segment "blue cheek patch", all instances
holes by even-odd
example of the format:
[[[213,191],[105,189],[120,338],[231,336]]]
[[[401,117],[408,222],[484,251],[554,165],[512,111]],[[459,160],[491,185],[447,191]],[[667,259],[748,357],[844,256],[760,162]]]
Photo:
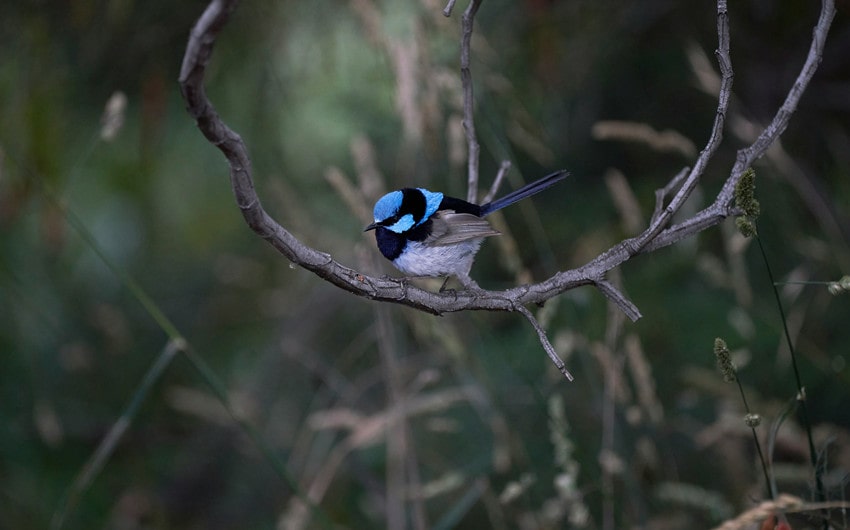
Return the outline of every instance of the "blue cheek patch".
[[[385,228],[396,233],[402,233],[412,228],[415,224],[413,216],[411,214],[407,214],[402,217],[394,224]]]
[[[426,200],[426,210],[424,215],[418,224],[420,224],[428,220],[438,209],[443,199],[443,194],[439,192],[432,192],[423,188],[418,188],[418,190],[422,192]]]

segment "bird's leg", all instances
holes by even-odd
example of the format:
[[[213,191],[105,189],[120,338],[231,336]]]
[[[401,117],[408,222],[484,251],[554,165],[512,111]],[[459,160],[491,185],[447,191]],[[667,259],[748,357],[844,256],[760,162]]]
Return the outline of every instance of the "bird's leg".
[[[467,274],[455,274],[455,275],[466,290],[474,292],[480,292],[484,290]]]

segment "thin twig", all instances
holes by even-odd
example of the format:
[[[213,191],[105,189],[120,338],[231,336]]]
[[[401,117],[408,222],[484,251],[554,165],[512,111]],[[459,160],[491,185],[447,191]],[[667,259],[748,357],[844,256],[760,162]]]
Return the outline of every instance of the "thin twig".
[[[491,202],[495,197],[505,177],[512,166],[511,162],[507,160],[503,160],[495,178],[488,192],[481,201],[482,205]]]
[[[472,79],[470,68],[471,41],[475,15],[483,0],[470,0],[469,6],[465,11],[462,18],[461,58],[461,75],[463,98],[463,124],[466,136],[468,151],[468,170],[467,201],[475,202],[477,197],[479,161],[479,146],[476,136],[474,121],[474,100]]]
[[[612,302],[618,306],[628,318],[634,322],[641,318],[641,314],[638,308],[623,295],[612,283],[607,280],[602,279],[595,282],[596,287]]]
[[[523,315],[531,324],[537,333],[541,344],[552,361],[561,373],[570,381],[574,380],[573,376],[566,367],[564,363],[560,358],[546,335],[545,331],[529,310],[523,306],[518,306],[514,309]]]
[[[834,0],[822,0],[821,10],[818,21],[814,29],[809,52],[800,73],[788,93],[785,100],[771,122],[762,132],[752,145],[738,153],[736,167],[742,166],[741,172],[745,171],[755,159],[760,158],[765,152],[779,137],[786,129],[791,116],[795,111],[801,97],[821,62],[822,55],[828,31],[836,12],[835,9]],[[729,185],[728,181],[724,188]]]
[[[650,221],[650,225],[655,225],[658,219],[664,210],[664,204],[667,196],[674,192],[681,184],[684,179],[689,175],[690,169],[689,167],[685,167],[667,183],[664,187],[660,188],[655,191],[656,201],[655,207]]]
[[[450,17],[453,9],[456,2],[456,0],[448,0],[446,6],[443,11],[443,15],[447,17]]]

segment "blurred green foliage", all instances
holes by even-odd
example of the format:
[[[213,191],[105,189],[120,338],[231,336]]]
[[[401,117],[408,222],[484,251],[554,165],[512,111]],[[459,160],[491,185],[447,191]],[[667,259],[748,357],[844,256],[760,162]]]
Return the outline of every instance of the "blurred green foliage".
[[[438,318],[355,298],[290,265],[245,227],[230,194],[226,163],[185,114],[176,81],[189,30],[205,2],[78,1],[5,2],[0,5],[0,478],[0,528],[45,528],[78,473],[129,402],[169,337],[99,257],[98,248],[125,274],[135,279],[226,384],[232,403],[259,432],[306,492],[327,478],[318,508],[339,528],[387,527],[386,511],[400,501],[410,528],[708,527],[750,506],[763,490],[737,392],[714,371],[713,339],[726,338],[754,410],[770,420],[795,393],[775,305],[758,256],[735,234],[732,220],[680,245],[632,260],[621,271],[623,286],[645,317],[635,324],[624,322],[592,288],[579,289],[545,305],[549,334],[578,380],[568,385],[550,365],[531,328],[515,314],[457,314]],[[509,188],[563,166],[575,176],[545,195],[505,212],[508,245],[488,241],[472,273],[484,287],[501,288],[580,265],[631,233],[602,176],[621,171],[648,220],[657,189],[694,158],[636,143],[598,140],[591,131],[602,120],[632,121],[676,131],[700,149],[708,136],[717,101],[700,86],[693,54],[711,58],[716,42],[713,3],[487,0],[477,16],[472,62],[484,189],[504,158],[513,162]],[[268,211],[300,239],[369,274],[393,273],[325,174],[337,167],[356,187],[370,168],[381,174],[383,189],[413,184],[466,194],[458,67],[460,10],[447,20],[438,2],[288,0],[275,3],[243,2],[218,40],[206,87],[219,112],[249,145],[257,187]],[[298,499],[206,386],[209,382],[179,354],[151,392],[111,458],[71,513],[64,528],[284,528]],[[850,154],[850,26],[839,12],[820,68],[782,140],[783,151],[757,165],[760,233],[775,272],[784,281],[833,281],[850,270],[848,211]],[[692,202],[692,210],[710,203],[753,127],[767,122],[781,103],[807,51],[816,14],[813,3],[758,1],[730,6],[735,87],[726,140]],[[847,295],[831,297],[823,285],[787,285],[781,288],[799,354],[818,446],[827,452],[829,499],[848,499],[845,478],[850,465]],[[789,421],[776,444],[782,490],[811,499],[810,476],[799,426]],[[114,139],[101,138],[103,106],[117,90],[128,98],[123,125]],[[97,249],[69,221],[69,214],[91,233]],[[361,199],[368,204],[381,190],[365,187]]]

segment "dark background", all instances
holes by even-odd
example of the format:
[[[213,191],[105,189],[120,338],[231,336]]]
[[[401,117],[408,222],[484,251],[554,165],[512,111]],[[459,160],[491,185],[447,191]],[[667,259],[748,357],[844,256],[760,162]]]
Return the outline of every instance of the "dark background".
[[[289,264],[246,227],[231,197],[225,160],[201,135],[184,110],[176,81],[189,29],[204,7],[203,1],[3,2],[0,13],[0,528],[45,528],[72,482],[132,398],[145,398],[126,435],[67,519],[66,528],[273,528],[292,513],[292,491],[209,389],[209,380],[180,354],[145,396],[140,382],[169,339],[121,276],[133,278],[224,383],[236,405],[304,489],[327,477],[320,508],[340,528],[386,528],[386,510],[400,494],[409,527],[512,528],[582,527],[593,528],[699,528],[717,525],[765,497],[739,390],[721,380],[712,351],[714,337],[724,337],[733,351],[751,409],[765,417],[758,431],[766,448],[770,425],[797,392],[773,292],[756,245],[737,236],[732,219],[685,242],[626,263],[617,279],[645,316],[637,323],[624,322],[591,287],[572,291],[537,310],[577,381],[567,384],[551,366],[532,329],[518,315],[475,313],[435,317],[354,297]],[[574,177],[504,214],[503,237],[486,243],[471,274],[484,288],[504,288],[573,267],[635,232],[626,213],[648,220],[657,189],[693,160],[708,139],[717,97],[701,80],[716,70],[716,6],[710,2],[486,1],[478,14],[472,49],[483,190],[504,158],[515,165],[502,192],[562,167]],[[381,190],[416,184],[464,197],[466,177],[460,117],[459,42],[461,3],[449,20],[436,1],[315,1],[243,2],[217,43],[207,79],[207,91],[224,119],[244,137],[252,156],[256,185],[268,211],[303,241],[368,274],[391,274],[359,217],[325,175],[334,167],[356,188],[370,166],[361,153],[372,149],[377,176],[357,200],[368,208]],[[821,65],[780,143],[755,167],[762,212],[758,227],[771,266],[779,281],[833,281],[850,271],[850,128],[850,25],[842,2]],[[734,91],[723,144],[686,211],[709,204],[729,173],[735,154],[773,117],[804,61],[817,15],[817,2],[756,0],[730,3]],[[823,284],[779,286],[804,385],[817,448],[825,453],[827,498],[846,501],[850,424],[848,294],[831,296]],[[777,432],[774,474],[782,491],[812,499],[812,473],[799,416],[793,413]],[[595,123],[617,119],[677,132],[694,146],[690,154],[593,136]],[[124,126],[113,140],[100,137],[104,104],[118,90],[128,97]],[[640,209],[618,207],[611,194],[612,171],[621,172]],[[407,403],[404,425],[351,437],[352,430],[380,424]]]

